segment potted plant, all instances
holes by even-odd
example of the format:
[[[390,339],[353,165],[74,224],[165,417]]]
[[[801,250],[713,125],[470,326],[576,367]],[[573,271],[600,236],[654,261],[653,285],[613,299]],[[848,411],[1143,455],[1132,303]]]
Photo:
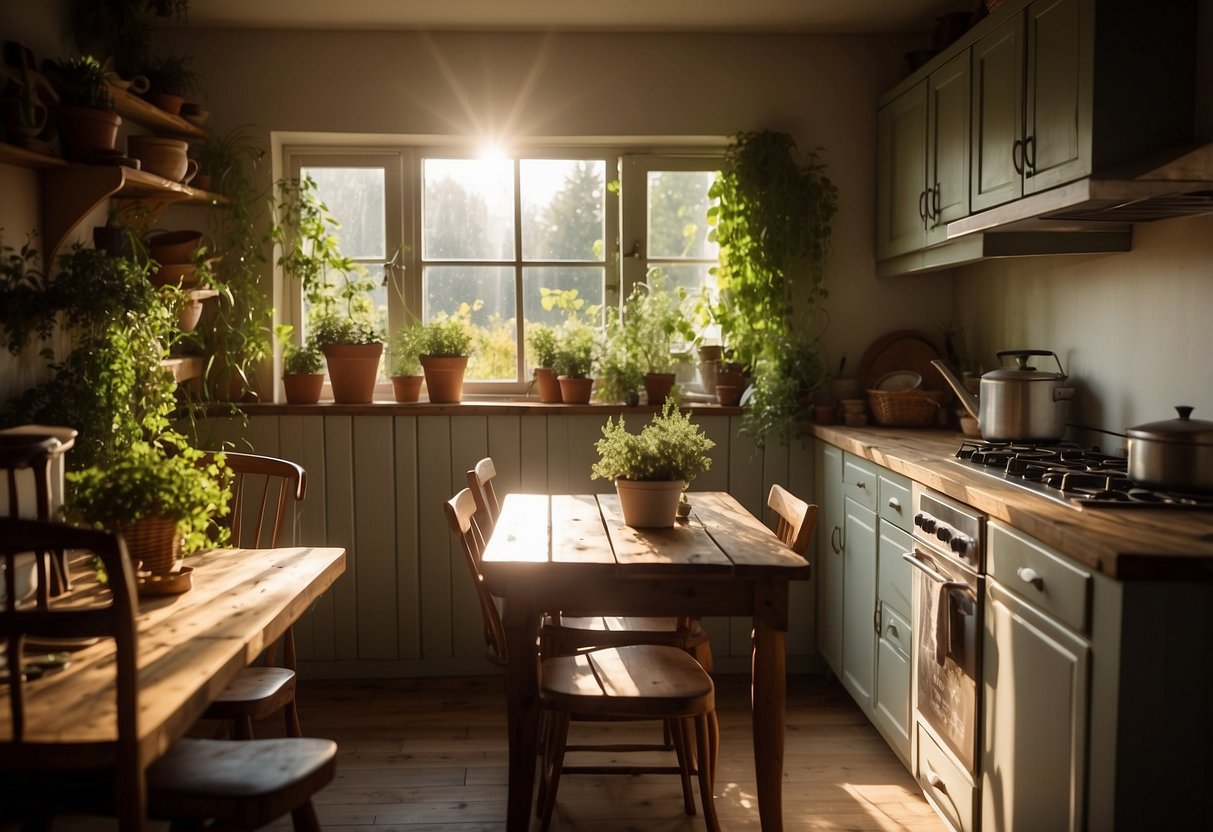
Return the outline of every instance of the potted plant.
[[[190,447],[183,436],[166,432],[155,441],[136,441],[105,466],[91,466],[65,475],[70,487],[65,509],[70,517],[96,526],[120,531],[126,540],[132,560],[140,561],[142,570],[158,577],[171,572],[179,555],[224,542],[228,531],[211,521],[227,514],[231,495],[221,453],[205,460],[202,452]]]
[[[707,453],[715,444],[703,434],[702,429],[690,421],[689,415],[680,412],[673,400],[668,400],[638,435],[628,433],[622,416],[608,420],[596,445],[600,459],[592,466],[592,477],[614,480],[626,524],[637,527],[669,527],[674,524],[678,502],[683,491],[696,476],[710,468],[711,460]]]
[[[100,153],[113,152],[122,120],[114,111],[115,107],[106,78],[106,69],[96,58],[84,55],[57,62],[48,61],[44,63],[44,69],[54,84],[60,99],[57,115],[61,145],[64,157],[72,161],[90,163]]]
[[[827,176],[816,151],[800,155],[790,134],[768,131],[738,134],[726,152],[721,171],[708,194],[715,202],[707,216],[720,252],[716,273],[718,292],[710,310],[735,358],[750,374],[755,388],[741,427],[761,447],[771,429],[786,438],[794,425],[808,416],[804,393],[819,386],[828,374],[824,363],[806,360],[817,344],[814,333],[824,296],[825,263],[830,252],[831,222],[837,210],[838,189]],[[809,379],[794,374],[810,370],[818,375]]]
[[[424,378],[420,356],[424,348],[425,328],[417,323],[412,323],[400,328],[393,336],[388,350],[390,361],[389,376],[392,382],[395,400],[402,403],[410,403],[419,401],[421,387]]]
[[[684,308],[686,294],[684,290],[671,287],[666,277],[657,268],[650,272],[648,282],[636,284],[625,301],[622,318],[612,318],[613,328],[606,337],[619,341],[644,376],[644,383],[649,405],[662,405],[672,389],[675,381],[675,358],[672,351],[678,341],[692,342],[696,335]]]
[[[149,86],[144,98],[156,107],[174,116],[179,115],[185,100],[198,91],[198,77],[191,68],[191,58],[184,56],[164,56],[151,59],[145,67],[142,74],[147,78]]]
[[[276,335],[283,348],[283,373],[282,380],[287,403],[295,404],[314,404],[318,402],[323,388],[324,374],[323,356],[314,344],[306,343],[298,345],[291,342],[292,326],[283,324],[276,327]]]
[[[560,326],[558,333],[558,345],[552,361],[552,371],[557,375],[562,402],[572,404],[585,404],[589,402],[594,381],[590,375],[593,369],[595,334],[589,325],[576,319],[570,319]]]
[[[644,374],[629,351],[622,335],[622,329],[617,310],[608,308],[606,325],[597,344],[595,364],[598,368],[597,397],[602,402],[623,402],[628,406],[634,407],[639,404],[639,390],[643,383]]]
[[[383,337],[375,326],[359,316],[338,314],[328,311],[313,315],[309,321],[311,332],[308,339],[324,354],[335,403],[368,403],[373,400],[383,348]]]
[[[463,380],[472,344],[473,334],[465,319],[461,315],[436,319],[425,325],[421,341],[421,351],[420,360],[430,401],[441,403],[457,403],[461,401]]]
[[[538,391],[539,398],[542,403],[559,403],[563,401],[559,384],[553,368],[559,347],[557,332],[554,328],[543,324],[536,323],[531,325],[527,338],[532,354],[532,359],[534,363],[533,378]]]

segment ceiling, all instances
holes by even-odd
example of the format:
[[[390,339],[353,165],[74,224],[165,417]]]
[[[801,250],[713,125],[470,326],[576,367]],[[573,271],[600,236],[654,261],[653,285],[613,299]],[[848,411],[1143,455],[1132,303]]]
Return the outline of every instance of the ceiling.
[[[212,27],[299,29],[565,30],[576,31],[897,33],[926,31],[943,12],[971,9],[975,3],[962,0],[256,0],[190,0],[188,25]]]

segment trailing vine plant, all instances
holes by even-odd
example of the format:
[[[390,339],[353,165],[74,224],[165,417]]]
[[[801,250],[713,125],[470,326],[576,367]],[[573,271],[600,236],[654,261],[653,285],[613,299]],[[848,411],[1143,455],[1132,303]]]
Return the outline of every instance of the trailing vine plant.
[[[754,382],[754,391],[741,428],[761,446],[772,432],[786,442],[796,424],[807,416],[808,395],[825,381],[827,370],[815,332],[822,301],[827,295],[825,284],[826,263],[831,251],[831,222],[837,211],[838,189],[827,176],[817,150],[802,155],[790,134],[766,130],[739,133],[726,151],[720,173],[708,194],[715,201],[708,214],[712,237],[719,245],[719,260],[716,268],[717,296],[711,310],[733,361],[743,364]]]

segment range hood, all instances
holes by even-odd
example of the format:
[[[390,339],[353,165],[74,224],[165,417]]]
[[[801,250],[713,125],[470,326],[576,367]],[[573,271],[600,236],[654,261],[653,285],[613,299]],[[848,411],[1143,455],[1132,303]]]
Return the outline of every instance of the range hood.
[[[947,228],[948,240],[977,232],[1004,239],[993,244],[1008,249],[1004,254],[1013,254],[1019,240],[1031,248],[1038,244],[1040,234],[1066,232],[1087,236],[1093,240],[1128,234],[1132,224],[1213,212],[1213,143],[1176,148],[1046,191],[1026,196],[1009,203],[950,223]]]

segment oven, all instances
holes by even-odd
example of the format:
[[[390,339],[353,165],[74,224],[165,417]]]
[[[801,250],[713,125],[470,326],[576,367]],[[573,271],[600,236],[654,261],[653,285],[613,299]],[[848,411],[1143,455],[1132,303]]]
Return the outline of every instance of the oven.
[[[916,723],[927,728],[974,785],[978,781],[977,762],[979,751],[979,703],[984,582],[985,516],[965,505],[915,483],[914,492],[914,551],[904,556],[912,567],[915,614],[915,665]]]

